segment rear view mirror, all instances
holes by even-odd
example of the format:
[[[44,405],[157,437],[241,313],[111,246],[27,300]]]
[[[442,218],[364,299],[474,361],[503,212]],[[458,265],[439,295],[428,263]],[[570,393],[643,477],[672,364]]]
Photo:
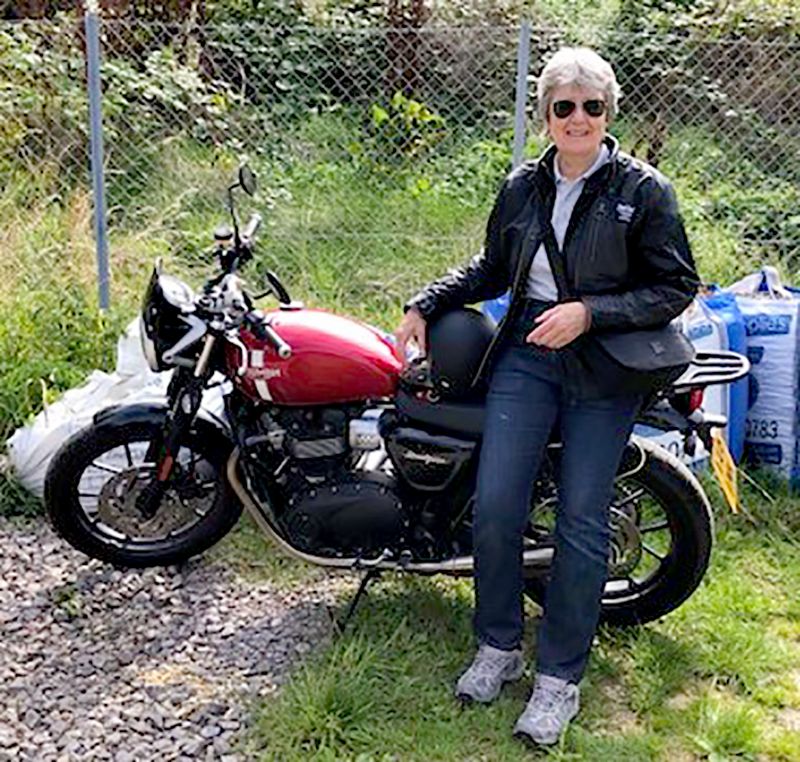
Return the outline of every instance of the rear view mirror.
[[[248,195],[253,196],[257,189],[257,182],[255,174],[252,171],[247,165],[242,165],[239,170],[239,184]]]

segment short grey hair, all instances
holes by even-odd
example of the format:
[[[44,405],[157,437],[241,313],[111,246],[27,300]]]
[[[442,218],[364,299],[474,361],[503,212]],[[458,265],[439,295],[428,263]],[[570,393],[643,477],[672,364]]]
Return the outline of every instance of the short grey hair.
[[[553,90],[562,86],[574,85],[603,92],[607,105],[608,118],[612,119],[616,116],[618,103],[621,92],[614,72],[610,64],[593,50],[583,47],[565,47],[558,50],[545,65],[538,79],[537,86],[538,114],[546,122]]]

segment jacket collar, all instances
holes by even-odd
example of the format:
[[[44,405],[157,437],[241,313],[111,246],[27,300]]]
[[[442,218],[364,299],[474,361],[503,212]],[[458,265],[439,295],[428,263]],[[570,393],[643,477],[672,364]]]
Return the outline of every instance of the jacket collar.
[[[587,187],[592,188],[612,178],[616,172],[619,149],[619,142],[612,136],[607,134],[603,141],[609,151],[608,162],[591,175],[586,181]],[[549,187],[555,187],[554,161],[557,150],[556,145],[550,145],[537,163],[537,180],[544,183]]]

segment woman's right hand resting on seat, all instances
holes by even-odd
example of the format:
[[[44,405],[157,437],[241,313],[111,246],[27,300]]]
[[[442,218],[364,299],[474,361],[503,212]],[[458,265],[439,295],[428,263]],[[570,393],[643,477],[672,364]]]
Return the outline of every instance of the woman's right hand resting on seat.
[[[394,334],[396,338],[399,353],[405,360],[406,354],[406,346],[410,340],[414,342],[418,348],[420,355],[425,355],[426,351],[426,321],[418,311],[412,307],[405,314]]]

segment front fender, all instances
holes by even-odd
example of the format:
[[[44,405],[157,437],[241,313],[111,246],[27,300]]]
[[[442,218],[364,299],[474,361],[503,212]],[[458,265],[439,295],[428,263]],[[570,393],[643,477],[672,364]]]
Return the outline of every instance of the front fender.
[[[114,427],[131,424],[140,423],[163,425],[168,412],[168,407],[165,403],[154,402],[152,403],[140,403],[125,405],[116,405],[103,409],[94,415],[92,425],[96,427]],[[232,434],[226,423],[207,412],[201,409],[198,413],[192,426],[202,435],[211,439],[219,439],[224,440],[227,447],[231,449],[234,444]]]

